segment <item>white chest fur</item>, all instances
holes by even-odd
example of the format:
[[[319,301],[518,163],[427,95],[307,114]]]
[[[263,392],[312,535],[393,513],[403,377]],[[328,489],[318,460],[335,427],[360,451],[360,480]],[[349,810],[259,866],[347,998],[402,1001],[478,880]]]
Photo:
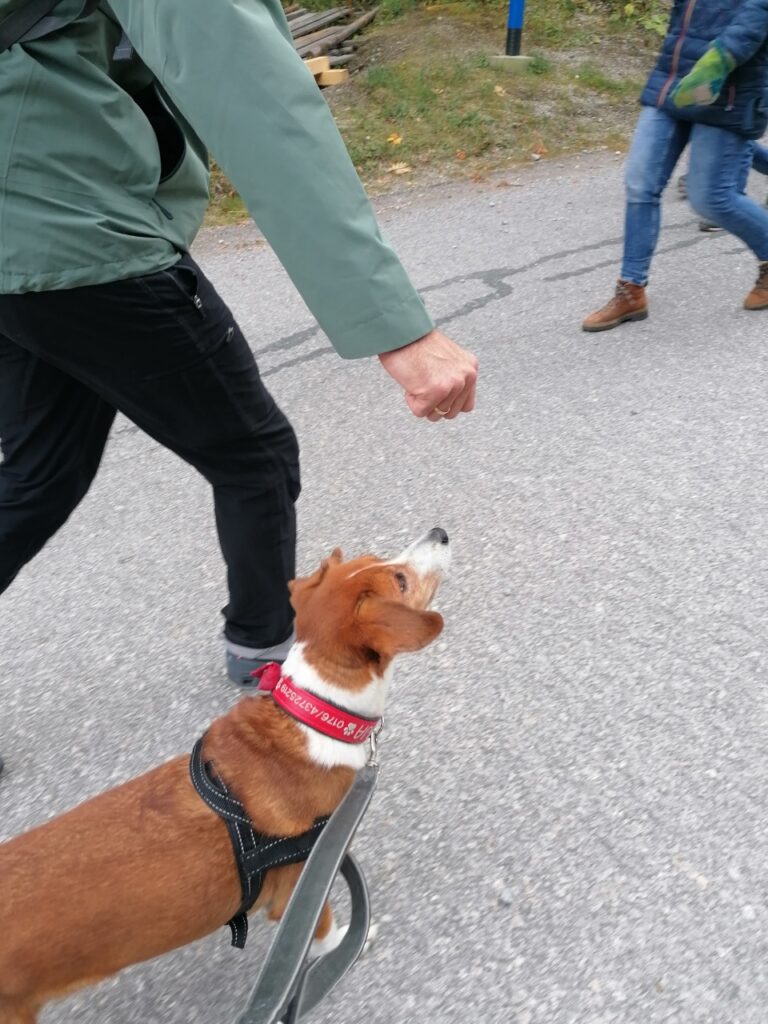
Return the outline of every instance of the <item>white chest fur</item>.
[[[319,697],[362,717],[375,718],[382,717],[392,670],[390,665],[382,676],[374,676],[363,689],[352,692],[322,677],[304,657],[304,644],[296,643],[291,649],[283,665],[283,672],[293,680],[296,685],[309,691]],[[322,734],[298,722],[307,739],[310,758],[324,767],[346,766],[358,770],[366,764],[369,752],[368,744],[349,744]]]

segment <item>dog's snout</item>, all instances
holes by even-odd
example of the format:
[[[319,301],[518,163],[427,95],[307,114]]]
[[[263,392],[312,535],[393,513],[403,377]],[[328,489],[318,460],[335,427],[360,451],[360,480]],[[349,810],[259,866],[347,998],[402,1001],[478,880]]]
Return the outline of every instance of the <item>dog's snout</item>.
[[[421,575],[433,573],[445,573],[449,567],[451,559],[451,548],[447,532],[441,528],[435,527],[411,544],[395,561],[408,563]]]

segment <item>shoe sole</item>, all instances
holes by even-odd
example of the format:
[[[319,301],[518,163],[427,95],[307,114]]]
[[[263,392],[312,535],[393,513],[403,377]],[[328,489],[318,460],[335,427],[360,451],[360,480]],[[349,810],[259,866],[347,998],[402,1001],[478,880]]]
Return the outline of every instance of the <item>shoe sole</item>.
[[[227,679],[230,684],[242,690],[252,690],[258,688],[259,680],[249,675],[243,678],[234,676],[228,673],[227,674]]]
[[[240,690],[256,690],[260,681],[251,675],[252,671],[270,663],[270,659],[264,660],[257,658],[249,659],[236,657],[227,651],[226,660],[226,677],[229,682]]]
[[[766,301],[758,305],[750,305],[744,304],[743,308],[748,311],[759,311],[763,310],[768,309],[768,299]]]
[[[641,321],[647,319],[650,312],[646,309],[637,312],[628,314],[607,323],[596,325],[582,325],[582,331],[589,333],[595,333],[609,330],[623,323],[633,321]]]

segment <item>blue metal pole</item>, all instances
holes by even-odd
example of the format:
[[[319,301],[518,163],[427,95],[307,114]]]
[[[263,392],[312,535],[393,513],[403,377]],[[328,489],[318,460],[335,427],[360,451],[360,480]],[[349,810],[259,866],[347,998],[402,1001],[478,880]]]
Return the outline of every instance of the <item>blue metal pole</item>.
[[[506,54],[510,56],[519,56],[521,51],[522,30],[523,26],[525,5],[525,0],[510,0],[507,30],[506,49]]]

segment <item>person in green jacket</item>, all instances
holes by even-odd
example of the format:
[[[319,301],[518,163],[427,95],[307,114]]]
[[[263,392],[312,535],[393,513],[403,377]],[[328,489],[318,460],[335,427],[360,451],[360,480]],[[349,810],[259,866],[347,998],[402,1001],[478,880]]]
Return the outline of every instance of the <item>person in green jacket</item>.
[[[29,0],[0,0],[0,383],[0,593],[65,521],[87,491],[99,464],[116,409],[200,471],[213,487],[217,527],[227,568],[230,600],[224,611],[229,676],[242,685],[263,660],[279,660],[291,638],[292,616],[285,582],[294,575],[295,503],[299,490],[298,448],[293,429],[266,390],[240,328],[189,252],[208,203],[208,153],[215,155],[335,349],[343,358],[375,357],[402,388],[412,413],[431,420],[450,419],[475,407],[476,358],[437,330],[393,250],[382,239],[372,210],[323,97],[297,53],[279,0],[109,0],[60,0],[49,19],[3,50],[2,38]]]

